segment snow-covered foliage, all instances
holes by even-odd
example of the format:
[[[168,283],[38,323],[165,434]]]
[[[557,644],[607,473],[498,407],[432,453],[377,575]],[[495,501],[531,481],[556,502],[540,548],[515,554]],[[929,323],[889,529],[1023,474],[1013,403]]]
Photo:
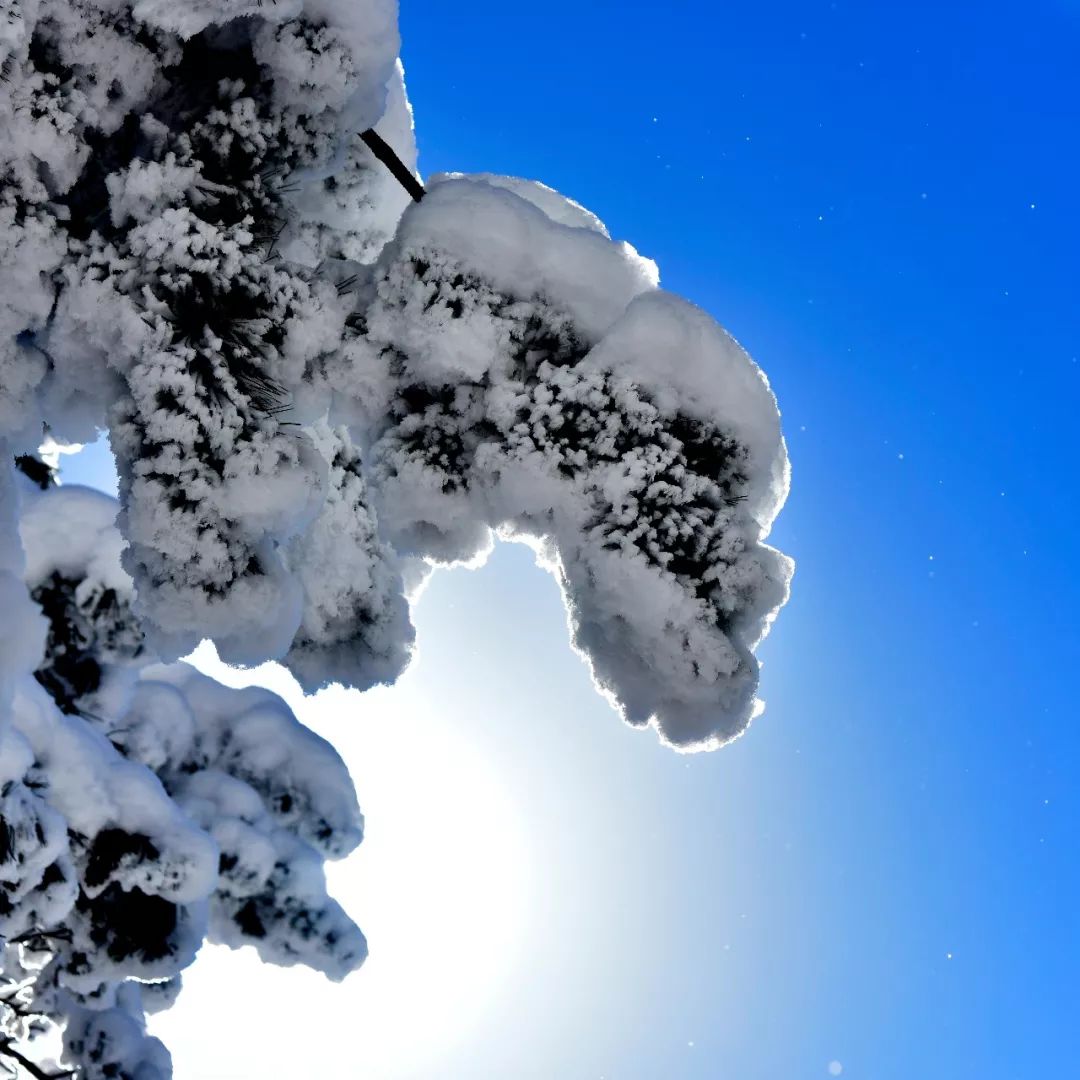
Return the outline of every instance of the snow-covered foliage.
[[[339,978],[364,958],[364,939],[325,892],[322,860],[347,853],[361,838],[355,799],[339,758],[266,692],[225,690],[177,661],[206,637],[234,664],[280,659],[309,691],[335,681],[362,688],[395,680],[413,654],[408,596],[434,564],[481,560],[496,535],[529,542],[563,589],[573,642],[622,716],[681,749],[715,748],[741,733],[760,707],[755,647],[786,597],[792,564],[764,542],[787,491],[787,463],[775,400],[761,371],[708,315],[659,288],[656,265],[612,238],[594,214],[539,183],[487,174],[437,176],[417,203],[398,182],[416,160],[392,0],[0,0],[0,460],[0,498],[0,938],[7,989],[0,987],[0,1061],[13,1060],[44,1016],[63,1026],[66,1063],[84,1076],[167,1076],[168,1054],[145,1035],[143,1012],[170,1003],[180,971],[204,939],[253,944],[268,961],[307,964]],[[120,501],[54,485],[50,468],[31,456],[44,436],[74,444],[107,429],[120,477]],[[386,167],[379,141],[396,151],[398,175]]]
[[[205,938],[235,947],[250,943],[267,962],[301,963],[339,979],[364,961],[365,938],[327,893],[322,862],[348,854],[362,839],[362,820],[346,769],[330,745],[300,724],[279,697],[259,688],[229,690],[182,663],[156,663],[133,612],[133,583],[121,567],[116,501],[86,488],[46,486],[42,491],[24,481],[19,529],[24,550],[22,604],[5,626],[22,640],[25,672],[8,678],[6,723],[0,729],[0,937],[5,945],[0,1010],[3,1037],[25,1041],[45,1019],[64,1026],[65,1060],[84,1076],[168,1077],[168,1053],[145,1034],[144,1012],[168,1005],[179,988],[179,976]]]
[[[541,210],[553,197],[547,189],[447,178],[405,214],[396,236],[375,265],[360,303],[365,332],[342,351],[335,390],[352,396],[346,413],[361,415],[377,512],[385,534],[398,552],[449,561],[470,559],[487,544],[489,529],[534,540],[563,587],[575,642],[589,660],[597,681],[633,724],[653,722],[667,740],[682,747],[726,740],[744,729],[754,707],[758,668],[751,652],[786,593],[790,563],[761,541],[786,491],[786,463],[775,402],[764,380],[736,343],[702,311],[655,287],[655,267],[626,245],[615,245],[593,227],[561,224]]]

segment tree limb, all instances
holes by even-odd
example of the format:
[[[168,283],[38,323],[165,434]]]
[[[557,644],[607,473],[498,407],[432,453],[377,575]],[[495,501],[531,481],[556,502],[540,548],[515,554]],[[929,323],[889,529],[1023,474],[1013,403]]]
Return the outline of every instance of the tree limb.
[[[378,160],[384,164],[413,199],[418,203],[426,192],[423,186],[401,160],[390,146],[371,128],[361,133],[361,138]]]

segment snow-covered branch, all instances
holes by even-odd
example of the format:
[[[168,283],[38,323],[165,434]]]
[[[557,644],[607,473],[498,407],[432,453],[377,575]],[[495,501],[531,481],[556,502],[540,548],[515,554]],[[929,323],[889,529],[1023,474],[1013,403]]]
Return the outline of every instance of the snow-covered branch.
[[[563,591],[573,642],[622,716],[680,749],[714,748],[741,734],[759,709],[756,646],[787,595],[792,563],[765,542],[787,490],[788,468],[776,402],[761,370],[707,314],[661,289],[655,264],[609,236],[595,215],[539,183],[489,175],[419,178],[391,0],[0,0],[0,607],[0,931],[3,972],[19,985],[19,1008],[0,1012],[0,1036],[27,1055],[37,1015],[64,1027],[65,1063],[84,1077],[169,1075],[168,1053],[145,1033],[144,1012],[168,1005],[202,940],[252,945],[271,963],[304,963],[339,979],[364,959],[364,937],[326,892],[323,865],[359,843],[362,821],[342,762],[270,693],[226,690],[178,661],[206,637],[234,664],[281,660],[308,691],[335,681],[361,688],[395,681],[414,651],[408,592],[434,565],[482,558],[496,535],[530,542]],[[56,487],[54,469],[32,457],[46,432],[60,444],[87,441],[106,429],[120,474],[120,504],[85,489]]]

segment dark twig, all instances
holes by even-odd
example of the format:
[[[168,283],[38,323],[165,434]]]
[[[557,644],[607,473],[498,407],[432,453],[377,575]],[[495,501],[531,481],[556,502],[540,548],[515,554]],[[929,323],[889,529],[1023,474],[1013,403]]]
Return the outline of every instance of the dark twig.
[[[32,930],[10,939],[10,944],[25,944],[50,939],[68,942],[72,941],[72,931],[64,926],[54,930]]]
[[[404,164],[390,146],[371,128],[361,133],[361,138],[377,159],[383,163],[413,199],[418,203],[426,193],[424,187]]]
[[[37,1080],[72,1080],[76,1075],[74,1071],[68,1070],[60,1072],[47,1072],[31,1060],[14,1048],[10,1040],[0,1041],[0,1055],[9,1057],[28,1072]]]

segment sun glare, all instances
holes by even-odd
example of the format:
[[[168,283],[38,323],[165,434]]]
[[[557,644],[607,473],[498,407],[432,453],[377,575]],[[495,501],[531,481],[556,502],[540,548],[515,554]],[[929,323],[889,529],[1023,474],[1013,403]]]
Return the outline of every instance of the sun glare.
[[[366,820],[366,838],[356,853],[329,869],[331,890],[368,936],[370,955],[363,968],[340,985],[294,971],[247,970],[249,959],[217,949],[206,950],[185,980],[193,988],[153,1029],[168,1040],[173,1025],[213,1030],[213,1016],[226,1007],[237,1019],[232,1031],[249,1030],[255,1037],[189,1048],[193,1040],[173,1038],[179,1074],[221,1077],[267,1075],[283,1065],[280,1043],[259,1039],[268,1010],[281,1012],[281,994],[287,993],[294,1021],[318,1026],[319,1038],[305,1049],[305,1072],[317,1062],[324,1075],[354,1075],[354,1071],[380,1077],[422,1075],[422,1065],[443,1055],[495,1006],[500,985],[522,950],[527,925],[530,871],[521,817],[512,795],[499,780],[497,768],[440,716],[440,708],[417,694],[406,677],[389,693],[376,690],[363,695],[336,687],[304,700],[289,676],[273,664],[247,672],[226,668],[206,645],[193,656],[201,670],[233,685],[259,683],[286,698],[303,721],[334,742],[353,774]],[[253,987],[239,1004],[229,987]]]

